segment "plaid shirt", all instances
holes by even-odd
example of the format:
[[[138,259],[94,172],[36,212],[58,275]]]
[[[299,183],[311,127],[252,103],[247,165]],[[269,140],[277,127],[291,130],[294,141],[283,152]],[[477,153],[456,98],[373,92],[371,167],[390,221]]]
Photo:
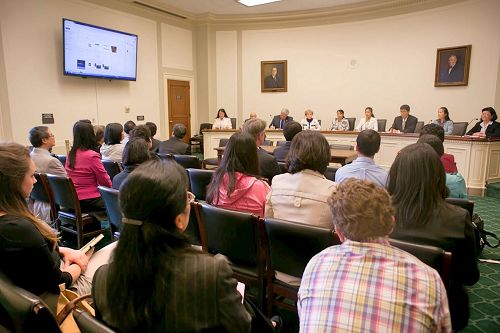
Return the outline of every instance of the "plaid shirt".
[[[300,320],[300,332],[451,332],[451,324],[446,291],[439,275],[436,271],[406,252],[390,246],[386,239],[382,238],[372,243],[363,243],[346,240],[343,244],[326,249],[311,259],[304,272],[299,291],[298,307]]]

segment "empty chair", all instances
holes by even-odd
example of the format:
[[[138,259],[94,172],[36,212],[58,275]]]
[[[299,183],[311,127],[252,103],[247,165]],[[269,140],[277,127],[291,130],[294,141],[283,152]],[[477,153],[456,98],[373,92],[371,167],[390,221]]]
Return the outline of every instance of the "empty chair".
[[[378,131],[379,132],[384,132],[386,131],[386,127],[387,119],[377,119]]]
[[[119,238],[120,232],[122,228],[122,216],[119,204],[119,191],[114,189],[102,186],[98,186],[99,193],[100,193],[105,205],[109,223],[110,223],[113,234],[115,240]]]
[[[100,226],[100,222],[92,214],[86,213],[82,213],[79,200],[73,183],[69,177],[47,174],[47,179],[53,194],[55,204],[60,206],[57,219],[57,225],[58,229],[77,235],[77,244],[80,249],[84,244],[84,239],[96,236],[108,230],[111,234],[111,228],[105,229]],[[92,227],[92,229],[87,231],[88,227]],[[99,226],[95,228],[98,224]]]
[[[201,124],[200,125],[199,134],[196,135],[190,138],[189,143],[191,147],[191,152],[193,152],[193,146],[195,147],[198,146],[203,154],[203,130],[212,128],[212,124],[210,123],[203,123]]]
[[[424,122],[422,121],[417,121],[417,122],[414,133],[420,133],[424,125]]]
[[[471,218],[472,218],[474,209],[474,201],[468,200],[469,199],[451,198],[446,198],[445,200],[447,203],[455,205],[460,207],[463,208],[468,211]]]
[[[264,231],[262,222],[256,215],[223,209],[208,204],[204,202],[197,202],[197,208],[199,212],[202,232],[201,238],[206,237],[206,249],[209,253],[225,255],[228,259],[236,279],[244,283],[249,287],[257,287],[257,302],[261,307],[264,303],[264,274],[265,260],[262,241]]]
[[[215,172],[212,170],[208,170],[188,168],[186,170],[188,175],[190,186],[191,191],[195,196],[199,200],[205,200],[206,193],[206,189],[211,180],[212,176]]]
[[[307,264],[314,255],[329,247],[340,243],[338,237],[334,234],[332,230],[311,225],[270,218],[265,218],[264,223],[265,229],[267,236],[268,260],[268,267],[266,280],[268,294],[267,301],[267,309],[270,314],[274,305],[296,311],[296,305],[299,282],[292,284],[276,279],[275,272],[283,273],[300,280]]]
[[[61,332],[55,318],[47,306],[41,299],[25,290],[14,285],[2,274],[0,274],[0,332],[5,332],[2,328],[6,329],[10,332],[24,332],[28,333],[32,332],[59,333]]]
[[[231,122],[232,129],[236,129],[236,118],[230,118]]]
[[[175,161],[186,169],[188,168],[199,169],[201,168],[201,163],[197,157],[193,155],[173,155],[173,157]]]
[[[79,310],[78,308],[73,311],[73,316],[78,327],[82,333],[114,333],[116,332],[97,319],[88,312]]]
[[[353,145],[337,144],[330,144],[330,148],[332,149],[345,150],[354,150],[354,146]]]
[[[465,135],[468,124],[467,122],[454,122],[453,124],[453,128],[452,135],[463,136]]]
[[[34,185],[32,190],[30,196],[33,200],[46,203],[47,207],[49,207],[49,214],[48,219],[43,219],[51,224],[56,220],[57,212],[56,206],[53,199],[51,190],[49,185],[47,181],[46,175],[41,173],[36,172],[34,176],[37,181]]]
[[[424,245],[407,242],[394,239],[389,239],[390,244],[393,246],[403,250],[413,255],[426,264],[431,267],[435,269],[440,275],[446,288],[448,286],[452,255],[451,252],[444,251],[443,249],[435,246]]]
[[[218,158],[208,158],[203,160],[202,165],[203,168],[206,168],[207,165],[214,166],[218,166],[219,162]],[[230,140],[227,138],[223,138],[219,140],[219,147],[224,147],[228,144],[226,143]]]
[[[120,164],[117,162],[112,161],[108,160],[102,160],[103,165],[110,178],[111,182],[113,180],[114,176],[121,172]]]
[[[356,117],[352,118],[345,118],[348,120],[349,124],[349,131],[353,131],[354,129],[356,118]]]

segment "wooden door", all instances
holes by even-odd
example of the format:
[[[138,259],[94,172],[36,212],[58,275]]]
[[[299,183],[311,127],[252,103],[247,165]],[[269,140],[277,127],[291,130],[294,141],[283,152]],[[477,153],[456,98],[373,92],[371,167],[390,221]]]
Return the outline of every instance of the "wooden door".
[[[183,141],[188,143],[191,136],[190,121],[190,90],[189,81],[170,80],[167,80],[168,92],[168,127],[169,131],[167,135],[171,136],[174,124],[182,124],[186,126],[187,132]]]

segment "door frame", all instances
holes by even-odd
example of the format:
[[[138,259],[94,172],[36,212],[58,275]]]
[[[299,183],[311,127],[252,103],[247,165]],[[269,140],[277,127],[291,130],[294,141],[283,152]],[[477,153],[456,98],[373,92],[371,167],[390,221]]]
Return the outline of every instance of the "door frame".
[[[163,106],[161,123],[167,132],[167,139],[170,137],[171,133],[168,133],[169,125],[169,117],[168,108],[169,104],[168,97],[168,80],[188,81],[189,83],[190,92],[189,96],[190,100],[190,119],[191,135],[196,134],[199,128],[195,128],[194,124],[197,124],[197,118],[195,92],[195,81],[193,76],[189,76],[177,75],[165,73],[163,76],[163,96],[164,106]]]

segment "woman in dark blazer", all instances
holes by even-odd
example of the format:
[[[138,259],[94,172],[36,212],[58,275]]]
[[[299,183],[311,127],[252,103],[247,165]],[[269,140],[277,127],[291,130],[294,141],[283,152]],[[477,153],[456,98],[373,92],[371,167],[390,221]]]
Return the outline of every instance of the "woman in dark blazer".
[[[482,138],[487,137],[500,137],[500,123],[496,121],[497,119],[497,115],[494,108],[490,107],[482,108],[481,121],[477,123],[473,128],[466,133],[466,135],[470,135],[474,137],[478,137]]]
[[[232,271],[223,259],[203,254],[193,249],[183,233],[189,221],[190,211],[190,203],[195,197],[187,191],[187,177],[184,169],[172,161],[161,162],[149,161],[142,164],[134,170],[122,185],[120,191],[120,204],[124,217],[124,227],[111,264],[102,267],[95,273],[92,292],[96,307],[96,316],[109,325],[123,332],[250,332],[251,317],[242,304],[240,295],[236,289],[237,282],[232,276]]]
[[[450,311],[453,330],[458,331],[467,326],[469,315],[469,303],[467,291],[464,285],[473,286],[478,280],[480,276],[476,257],[475,238],[469,213],[462,208],[449,204],[445,200],[447,193],[445,171],[438,155],[431,146],[425,143],[417,143],[408,146],[401,150],[390,169],[389,175],[388,190],[392,197],[392,201],[396,211],[396,227],[390,237],[413,243],[436,246],[452,253],[452,259],[449,285],[447,286]]]

